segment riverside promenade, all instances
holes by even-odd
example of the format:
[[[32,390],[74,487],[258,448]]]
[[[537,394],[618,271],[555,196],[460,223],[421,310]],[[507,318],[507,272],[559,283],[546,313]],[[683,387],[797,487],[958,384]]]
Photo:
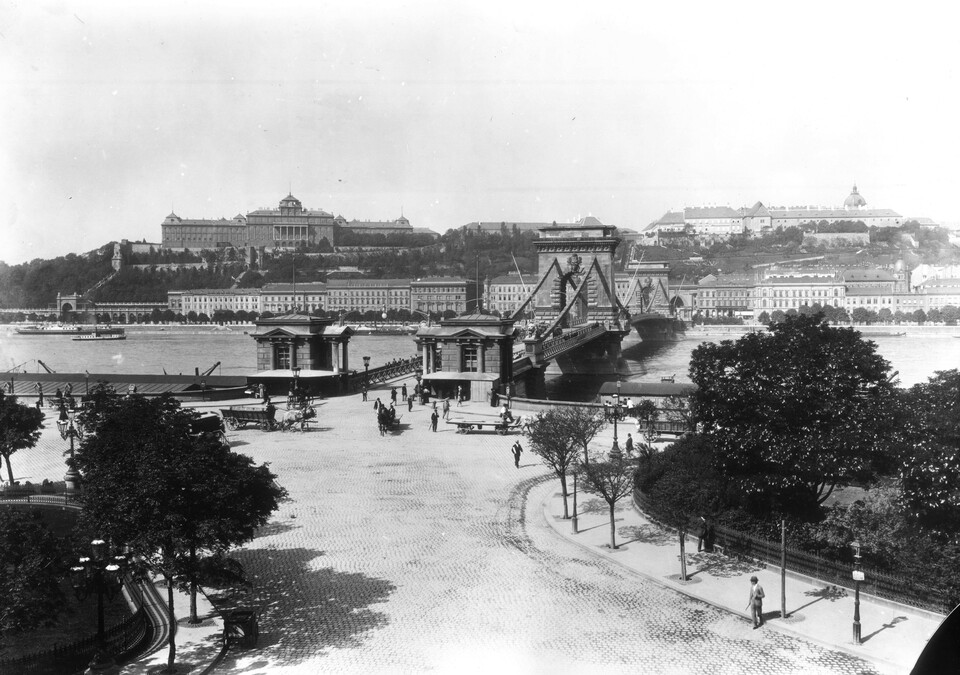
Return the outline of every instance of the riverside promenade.
[[[372,409],[373,399],[389,400],[389,389],[380,388],[363,404],[359,395],[319,401],[319,427],[301,434],[250,430],[227,432],[232,448],[270,466],[291,496],[251,543],[235,553],[251,577],[249,589],[220,601],[260,612],[260,640],[255,650],[230,650],[220,662],[222,623],[211,606],[201,607],[202,625],[187,626],[182,596],[178,595],[177,660],[182,672],[251,673],[476,673],[493,671],[515,673],[907,673],[942,617],[862,598],[862,646],[851,644],[852,596],[805,579],[787,578],[787,619],[779,619],[779,576],[776,571],[714,554],[695,554],[695,541],[688,548],[688,571],[694,581],[680,583],[677,537],[650,524],[626,502],[616,511],[618,550],[609,550],[609,524],[605,502],[580,493],[580,534],[563,519],[558,480],[528,451],[515,469],[509,446],[521,435],[461,434],[441,420],[438,432],[429,431],[430,408],[415,404],[411,413],[398,400],[399,431],[381,438]],[[12,463],[17,480],[61,479],[65,446],[50,416],[38,447],[13,454]],[[755,572],[766,589],[766,626],[754,631],[745,612],[750,577]],[[162,647],[122,672],[153,673],[167,656]],[[496,414],[489,406],[472,403],[450,409],[452,418]],[[610,448],[612,429],[594,441],[598,450]],[[227,403],[208,403],[196,407],[214,411]]]

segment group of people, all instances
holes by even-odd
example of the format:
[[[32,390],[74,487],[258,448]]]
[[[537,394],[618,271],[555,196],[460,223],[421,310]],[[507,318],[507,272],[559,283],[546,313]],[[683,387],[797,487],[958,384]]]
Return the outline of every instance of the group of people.
[[[63,391],[58,387],[54,395],[53,404],[59,411],[61,420],[67,419],[67,411],[76,409],[76,401],[72,394],[73,389],[72,384],[68,383]],[[37,409],[41,409],[44,405],[45,398],[42,383],[38,382],[34,386],[38,396],[36,404]]]

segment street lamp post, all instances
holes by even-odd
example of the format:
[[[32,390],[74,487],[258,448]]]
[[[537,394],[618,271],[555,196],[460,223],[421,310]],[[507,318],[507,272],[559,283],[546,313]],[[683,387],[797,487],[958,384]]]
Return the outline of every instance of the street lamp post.
[[[860,582],[864,580],[864,574],[861,568],[861,548],[859,542],[854,541],[849,545],[852,547],[854,555],[854,567],[852,575],[855,585],[854,615],[853,620],[853,642],[858,645],[861,644],[860,602]]]
[[[75,445],[75,439],[82,436],[82,428],[76,423],[76,410],[70,410],[66,412],[66,419],[57,419],[57,426],[62,439],[69,440],[69,457],[66,462],[68,467],[64,477],[66,493],[70,494],[75,494],[78,489],[80,475],[73,465],[72,461],[74,457]]]
[[[604,414],[607,420],[613,422],[614,428],[614,438],[612,447],[609,454],[611,460],[622,459],[622,453],[619,447],[618,440],[618,422],[626,418],[626,410],[622,405],[620,397],[621,381],[618,374],[617,385],[617,390],[613,397],[613,405],[604,404]]]
[[[364,384],[365,389],[369,389],[369,379],[368,372],[371,356],[363,356],[362,358],[364,366],[364,371],[365,375]]]
[[[96,592],[98,601],[97,608],[98,613],[97,650],[91,669],[95,673],[109,670],[112,660],[107,651],[105,636],[104,615],[104,595],[112,599],[122,586],[122,570],[127,561],[125,556],[109,557],[109,547],[106,541],[99,539],[91,541],[91,557],[80,557],[78,564],[70,569],[72,587],[78,599],[82,600]]]

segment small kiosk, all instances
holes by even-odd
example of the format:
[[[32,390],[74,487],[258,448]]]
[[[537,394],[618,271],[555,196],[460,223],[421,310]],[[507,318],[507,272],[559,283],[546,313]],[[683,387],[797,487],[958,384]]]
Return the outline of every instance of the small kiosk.
[[[458,387],[465,399],[485,401],[495,405],[497,400],[493,394],[512,381],[513,347],[516,330],[512,321],[479,311],[450,319],[440,320],[439,325],[421,327],[416,335],[416,342],[423,355],[424,370],[422,380],[435,396],[455,399]]]
[[[270,396],[286,395],[292,388],[305,390],[310,396],[339,394],[344,389],[349,372],[348,344],[353,332],[350,327],[334,324],[334,320],[295,313],[255,321],[256,329],[252,335],[257,344],[257,373],[248,377],[248,383],[255,388],[262,383]]]

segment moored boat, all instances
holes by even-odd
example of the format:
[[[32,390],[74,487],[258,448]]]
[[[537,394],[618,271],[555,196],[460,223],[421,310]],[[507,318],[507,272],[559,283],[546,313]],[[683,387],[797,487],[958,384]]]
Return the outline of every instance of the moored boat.
[[[119,327],[70,324],[51,324],[36,324],[18,327],[15,329],[17,334],[26,335],[70,335],[77,336],[93,334],[106,335],[124,335],[124,329]]]
[[[75,341],[125,340],[126,336],[123,328],[108,328],[110,329],[96,330],[92,332],[85,332],[72,338]]]

